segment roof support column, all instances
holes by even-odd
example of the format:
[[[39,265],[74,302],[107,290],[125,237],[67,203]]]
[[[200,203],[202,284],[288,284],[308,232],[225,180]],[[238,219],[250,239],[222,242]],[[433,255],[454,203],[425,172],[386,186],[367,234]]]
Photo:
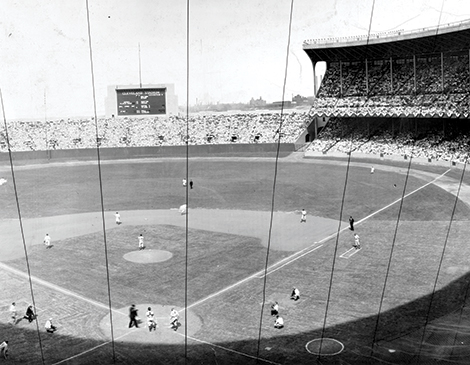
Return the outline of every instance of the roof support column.
[[[366,57],[365,62],[365,71],[366,75],[365,73],[366,89],[366,96],[368,96],[369,92],[368,74],[368,61]]]
[[[340,79],[340,97],[344,96],[343,95],[343,87],[342,70],[342,62],[340,59],[339,63]]]
[[[393,93],[393,70],[392,61],[392,57],[390,57],[390,91],[392,95]]]
[[[314,117],[314,139],[317,139],[318,135],[318,119],[321,117],[316,117],[318,116]]]
[[[444,59],[443,52],[441,52],[441,92],[444,93],[444,63]]]
[[[313,75],[314,91],[314,95],[315,99],[317,96],[317,92],[318,92],[317,88],[316,73],[315,71],[317,62],[313,62]],[[328,63],[327,66],[328,68]]]
[[[414,84],[413,88],[414,92],[415,95],[417,91],[416,82],[416,57],[417,56],[413,55],[413,70]]]

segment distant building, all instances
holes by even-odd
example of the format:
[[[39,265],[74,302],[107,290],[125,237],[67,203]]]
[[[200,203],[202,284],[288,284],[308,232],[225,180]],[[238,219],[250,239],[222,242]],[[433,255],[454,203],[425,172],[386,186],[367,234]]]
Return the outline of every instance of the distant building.
[[[251,98],[250,103],[250,107],[265,107],[266,105],[266,101],[262,99],[261,95],[259,99],[257,99]]]
[[[288,108],[292,107],[292,102],[290,101],[276,101],[271,104],[274,107],[280,107],[284,106],[284,107]]]
[[[298,95],[292,97],[292,102],[297,105],[307,104],[309,101],[307,97],[304,97],[298,94]]]

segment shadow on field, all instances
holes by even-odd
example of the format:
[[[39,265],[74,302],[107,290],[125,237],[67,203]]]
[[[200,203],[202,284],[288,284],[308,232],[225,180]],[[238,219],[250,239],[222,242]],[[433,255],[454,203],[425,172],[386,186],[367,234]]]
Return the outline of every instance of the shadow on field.
[[[295,364],[315,363],[328,364],[467,364],[470,357],[470,327],[466,325],[470,317],[470,310],[466,309],[468,301],[467,294],[470,278],[470,273],[452,282],[444,288],[433,295],[428,295],[377,316],[369,317],[322,329],[285,336],[281,329],[278,336],[262,339],[258,347],[258,340],[239,341],[210,344],[187,339],[187,347],[183,342],[179,345],[131,343],[117,339],[114,345],[107,340],[100,341],[61,335],[61,328],[54,334],[45,333],[42,320],[39,324],[39,336],[34,322],[25,328],[25,320],[15,326],[8,324],[0,324],[1,341],[8,340],[10,347],[10,364],[53,364],[57,363],[78,364],[183,364],[262,364],[266,363]],[[343,353],[333,356],[317,356],[308,352],[306,346],[307,342],[322,337],[322,332],[324,338],[334,338],[345,345]],[[228,329],[233,332],[244,331],[231,325]],[[323,351],[330,351],[326,343]],[[184,335],[184,329],[180,327],[179,332]],[[68,362],[60,362],[69,358]],[[113,360],[113,348],[115,356]],[[198,338],[197,332],[194,337]]]

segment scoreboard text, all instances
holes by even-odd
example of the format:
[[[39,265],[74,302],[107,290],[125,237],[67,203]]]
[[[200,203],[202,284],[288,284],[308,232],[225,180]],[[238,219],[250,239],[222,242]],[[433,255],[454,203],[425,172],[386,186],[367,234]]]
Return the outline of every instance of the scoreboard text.
[[[166,88],[159,88],[157,89],[128,89],[116,90],[117,96],[117,111],[118,115],[127,115],[166,114]]]

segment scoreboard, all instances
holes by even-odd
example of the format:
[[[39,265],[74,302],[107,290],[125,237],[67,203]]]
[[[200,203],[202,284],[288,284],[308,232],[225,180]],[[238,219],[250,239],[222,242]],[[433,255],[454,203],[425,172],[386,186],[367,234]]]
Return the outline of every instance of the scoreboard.
[[[117,115],[145,115],[166,114],[166,88],[140,88],[136,89],[116,89],[117,97]]]

